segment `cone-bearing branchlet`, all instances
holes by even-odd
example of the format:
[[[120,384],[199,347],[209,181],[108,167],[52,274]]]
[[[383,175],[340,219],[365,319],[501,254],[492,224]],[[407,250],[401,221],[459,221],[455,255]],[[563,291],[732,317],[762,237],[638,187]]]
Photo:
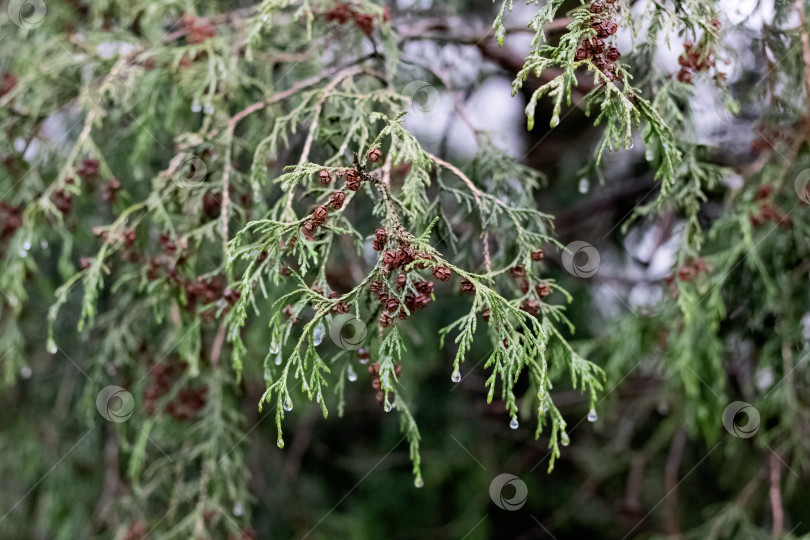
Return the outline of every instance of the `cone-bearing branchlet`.
[[[345,173],[345,184],[346,188],[352,191],[358,191],[361,183],[359,175],[357,171],[353,169],[348,169]]]
[[[451,279],[452,276],[451,271],[449,268],[442,266],[437,266],[433,271],[433,276],[440,281],[445,282]]]
[[[342,208],[346,198],[345,191],[339,190],[332,194],[330,198],[330,205],[333,209],[338,210]]]

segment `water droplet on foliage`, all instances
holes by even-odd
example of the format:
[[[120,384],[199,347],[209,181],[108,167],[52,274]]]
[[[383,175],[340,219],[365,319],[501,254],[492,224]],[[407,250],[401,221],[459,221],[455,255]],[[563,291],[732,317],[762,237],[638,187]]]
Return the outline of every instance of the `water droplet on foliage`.
[[[645,159],[648,161],[653,161],[655,158],[655,151],[653,147],[649,145],[646,149],[645,154]]]
[[[583,178],[579,182],[578,189],[579,193],[584,194],[588,193],[590,187],[590,183],[588,179]]]
[[[277,442],[277,446],[281,449],[285,448],[284,447],[284,442],[282,438],[278,438]]]
[[[421,488],[424,486],[424,482],[422,478],[421,477],[417,477],[414,481],[414,486],[417,488]]]
[[[289,396],[285,399],[283,406],[284,410],[287,411],[291,411],[293,408],[293,404]]]
[[[207,115],[211,115],[215,112],[215,108],[212,104],[208,103],[210,104],[206,104],[203,110],[203,112]]]
[[[587,420],[592,423],[597,421],[598,417],[597,412],[592,408],[591,408],[587,416]]]
[[[393,408],[392,404],[390,402],[386,401],[384,407],[385,412],[390,412]]]
[[[567,433],[563,432],[560,438],[560,443],[564,446],[568,446],[570,442],[570,439]]]
[[[275,354],[279,353],[280,349],[277,343],[273,342],[271,342],[269,350],[270,354]]]
[[[511,429],[515,430],[518,429],[519,425],[519,423],[517,417],[513,417],[511,420],[509,425]]]
[[[282,363],[282,355],[279,353],[276,357],[275,361],[275,365],[280,366]]]
[[[455,369],[451,376],[451,381],[455,383],[456,383],[460,382],[461,378],[460,371]]]
[[[317,346],[321,344],[323,340],[324,334],[325,336],[325,331],[322,324],[320,324],[314,329],[312,337],[314,345]]]
[[[199,112],[203,109],[199,101],[195,99],[192,103],[191,107],[191,111],[197,113],[195,112]]]
[[[32,371],[30,367],[26,365],[21,368],[21,375],[23,379],[28,379],[32,376]]]
[[[57,350],[57,346],[54,341],[50,340],[48,342],[47,348],[48,352],[52,354],[56,354]]]
[[[241,503],[236,503],[234,506],[233,510],[233,514],[238,517],[243,515],[244,511],[243,506]]]
[[[48,242],[46,240],[42,240],[40,246],[41,244],[42,249],[47,249],[48,245]]]
[[[23,249],[20,249],[19,252],[18,251],[20,257],[23,258],[27,257],[27,251]]]
[[[23,249],[26,250],[26,251],[31,249],[31,244],[29,241],[25,241],[23,244]]]
[[[358,378],[356,373],[351,365],[349,365],[347,371],[347,377],[350,382],[355,382]]]
[[[560,119],[558,115],[554,115],[551,120],[550,123],[550,127],[554,128],[558,126],[560,122]]]

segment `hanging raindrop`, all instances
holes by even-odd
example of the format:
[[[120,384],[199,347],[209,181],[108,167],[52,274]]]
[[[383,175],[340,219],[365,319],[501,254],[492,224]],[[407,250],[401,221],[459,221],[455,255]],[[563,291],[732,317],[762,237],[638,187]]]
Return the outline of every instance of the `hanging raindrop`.
[[[647,161],[653,161],[655,158],[655,151],[653,147],[651,146],[647,146],[645,153],[645,157]]]
[[[26,365],[21,368],[21,375],[23,379],[28,379],[32,376],[32,371],[30,367]]]
[[[291,411],[293,408],[293,404],[289,396],[287,396],[284,402],[283,407],[285,411]]]
[[[277,446],[281,449],[285,448],[284,447],[284,442],[282,438],[278,438],[277,442]]]
[[[191,111],[197,113],[195,112],[200,112],[202,109],[202,107],[199,101],[200,100],[194,99],[191,106]]]
[[[587,416],[587,420],[592,423],[596,422],[598,418],[597,411],[596,413],[595,409],[591,408]]]
[[[564,446],[568,446],[570,442],[570,441],[569,437],[567,433],[563,432],[560,438],[560,443]]]
[[[514,430],[518,429],[519,425],[519,423],[517,417],[515,416],[516,417],[512,417],[512,418],[509,425],[510,425],[510,428]]]
[[[279,353],[280,349],[279,345],[275,342],[271,342],[269,350],[270,354],[275,354]]]
[[[56,354],[57,350],[57,346],[54,341],[50,340],[49,339],[47,349],[50,354]]]
[[[320,324],[313,330],[313,342],[316,347],[322,343],[325,332],[322,324]]]
[[[588,179],[583,178],[579,180],[578,189],[579,193],[584,194],[589,193],[590,183]]]
[[[347,377],[350,382],[354,382],[356,381],[358,377],[351,364],[350,363],[347,369]]]
[[[29,241],[25,241],[23,244],[23,249],[27,251],[28,249],[29,251],[31,247],[31,243]]]
[[[461,378],[460,371],[455,369],[451,376],[451,381],[455,383],[456,383],[460,382]]]
[[[203,112],[207,115],[211,115],[215,112],[215,108],[212,104],[208,103],[209,104],[206,104],[203,110]]]
[[[417,477],[414,481],[414,486],[417,488],[421,488],[424,486],[424,482],[422,478],[421,477]]]
[[[390,402],[386,401],[384,407],[385,412],[390,412],[393,408],[392,404]]]

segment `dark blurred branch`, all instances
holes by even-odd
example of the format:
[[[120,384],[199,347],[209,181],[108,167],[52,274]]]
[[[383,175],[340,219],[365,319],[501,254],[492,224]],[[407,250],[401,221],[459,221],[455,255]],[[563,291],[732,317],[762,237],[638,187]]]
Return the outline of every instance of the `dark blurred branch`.
[[[506,46],[499,47],[494,37],[479,41],[476,45],[483,56],[496,64],[514,76],[524,67],[525,58]],[[537,81],[529,78],[523,88],[532,92],[544,84],[563,74],[561,69],[547,69],[541,73]],[[578,73],[577,78],[578,83],[572,90],[577,94],[583,96],[589,93],[594,87],[592,79]]]
[[[773,518],[773,535],[775,539],[781,537],[784,529],[784,512],[781,497],[781,464],[779,458],[774,451],[771,451],[769,462],[769,475],[770,485],[769,492]]]
[[[680,524],[679,511],[678,484],[678,470],[680,466],[686,442],[686,431],[682,428],[678,428],[673,436],[665,467],[665,478],[664,478],[666,498],[665,499],[665,515],[666,531],[669,536],[678,539],[682,538]]]

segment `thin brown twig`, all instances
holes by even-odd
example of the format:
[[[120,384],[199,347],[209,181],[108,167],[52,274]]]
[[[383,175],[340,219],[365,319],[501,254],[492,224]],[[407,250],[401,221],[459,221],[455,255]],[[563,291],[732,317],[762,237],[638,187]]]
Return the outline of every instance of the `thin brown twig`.
[[[804,0],[796,0],[796,9],[798,13],[800,21],[799,29],[802,45],[802,49],[805,89],[808,106],[807,114],[810,114],[810,38],[808,38],[807,28],[806,13],[804,4]],[[805,130],[810,130],[810,123],[805,122]]]
[[[481,195],[483,194],[474,184],[462,171],[452,164],[441,159],[433,154],[427,153],[428,157],[437,164],[453,172],[458,178],[464,182],[472,193],[478,206],[481,204]]]
[[[781,496],[781,468],[782,466],[778,457],[774,451],[772,451],[769,460],[769,478],[770,482],[769,493],[770,500],[773,518],[773,535],[775,539],[781,537],[784,529],[784,513]]]
[[[224,318],[220,325],[216,334],[212,345],[211,354],[211,362],[212,366],[216,367],[220,358],[225,336],[226,334],[227,324]]]

